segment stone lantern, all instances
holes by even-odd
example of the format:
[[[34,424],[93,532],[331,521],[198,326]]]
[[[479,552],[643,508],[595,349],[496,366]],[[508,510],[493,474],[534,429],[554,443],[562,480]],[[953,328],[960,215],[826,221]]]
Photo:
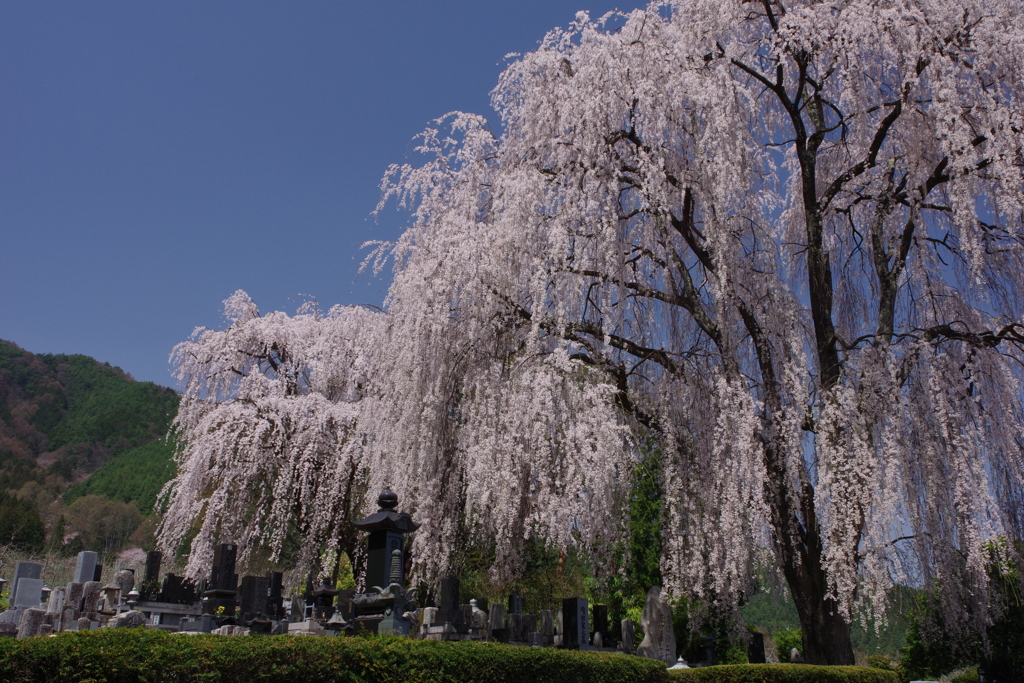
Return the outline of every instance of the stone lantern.
[[[394,511],[398,503],[398,495],[386,489],[378,498],[380,510],[353,524],[357,529],[369,532],[365,582],[366,587],[387,587],[392,581],[392,563],[396,557],[400,567],[399,584],[405,585],[404,568],[404,535],[419,528],[408,513]],[[399,556],[394,555],[395,550],[399,550]]]

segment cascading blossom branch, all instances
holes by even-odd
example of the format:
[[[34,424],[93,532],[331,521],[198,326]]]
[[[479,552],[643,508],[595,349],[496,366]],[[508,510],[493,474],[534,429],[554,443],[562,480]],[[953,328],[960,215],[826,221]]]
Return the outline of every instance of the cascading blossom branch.
[[[585,14],[507,67],[491,97],[504,126],[496,136],[482,118],[456,112],[427,130],[419,147],[424,163],[393,167],[383,183],[384,198],[412,211],[412,225],[395,245],[379,245],[370,261],[395,256],[388,338],[375,359],[381,386],[364,418],[371,452],[403,454],[379,475],[405,490],[431,530],[418,557],[441,566],[468,532],[457,521],[470,518],[495,539],[499,558],[514,562],[525,538],[539,530],[559,542],[597,548],[610,541],[635,448],[624,430],[655,435],[665,458],[666,516],[664,572],[672,591],[733,603],[748,589],[754,558],[767,548],[791,587],[803,628],[808,662],[853,663],[848,623],[858,605],[881,609],[892,582],[942,580],[945,621],[970,632],[986,620],[988,541],[999,536],[1022,538],[1024,310],[1024,9],[1017,0],[788,2],[693,0],[591,19]]]
[[[293,317],[277,311],[261,316],[254,302],[241,289],[224,302],[228,326],[225,330],[197,329],[190,340],[176,346],[171,358],[182,386],[182,400],[172,429],[179,445],[177,477],[166,487],[167,501],[160,532],[161,547],[173,553],[196,525],[200,527],[191,544],[187,573],[198,577],[211,565],[214,543],[229,541],[239,544],[241,562],[247,562],[254,549],[264,548],[275,561],[288,543],[299,550],[295,561],[302,574],[310,568],[333,570],[322,566],[322,556],[354,549],[353,515],[360,509],[364,492],[361,443],[354,434],[370,368],[367,350],[380,330],[382,314],[364,308],[335,306],[325,314],[309,303]]]

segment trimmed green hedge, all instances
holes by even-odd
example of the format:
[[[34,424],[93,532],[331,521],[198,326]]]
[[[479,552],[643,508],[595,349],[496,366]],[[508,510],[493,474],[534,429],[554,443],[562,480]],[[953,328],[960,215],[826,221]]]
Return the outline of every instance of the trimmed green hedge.
[[[800,664],[745,664],[743,665],[728,665],[670,671],[671,678],[678,683],[899,683],[899,678],[895,672],[859,666],[820,666]]]
[[[0,681],[7,683],[149,683],[205,681],[219,683],[255,683],[266,681],[409,683],[772,683],[898,683],[895,673],[864,667],[829,667],[805,665],[731,665],[668,672],[660,662],[619,654],[518,647],[493,643],[420,641],[404,638],[280,636],[221,636],[178,634],[148,629],[107,629],[91,632],[71,632],[22,640],[0,637]]]
[[[362,638],[295,636],[219,636],[176,634],[147,629],[105,629],[93,632],[71,632],[22,640],[0,638],[0,681],[7,683],[33,683],[47,681],[66,683],[122,683],[178,681],[195,681],[255,683],[259,681],[411,683],[606,683],[663,682],[668,680],[663,663],[620,654],[576,652],[546,648],[515,647],[493,643],[420,641],[403,638]]]

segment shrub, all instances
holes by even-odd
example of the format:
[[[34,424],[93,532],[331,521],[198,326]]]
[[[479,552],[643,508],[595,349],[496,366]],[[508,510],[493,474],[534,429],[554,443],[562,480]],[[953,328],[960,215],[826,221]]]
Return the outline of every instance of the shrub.
[[[70,632],[24,640],[0,639],[0,680],[11,683],[32,683],[44,681],[125,683],[206,680],[220,683],[294,680],[299,681],[371,681],[383,683],[503,683],[508,682],[575,683],[625,683],[669,680],[663,663],[622,654],[582,652],[509,646],[494,643],[418,641],[405,638],[278,636],[254,636],[240,637],[178,634],[146,629],[105,629],[93,632]]]
[[[851,666],[821,666],[798,664],[751,664],[746,665],[728,665],[668,671],[674,683],[898,683],[899,679],[895,673],[867,667]]]
[[[802,639],[802,631],[799,629],[791,629],[793,630],[781,631],[775,635],[774,639],[776,644],[777,655],[779,663],[790,663],[790,656],[792,648],[795,648],[802,653],[803,648]]]

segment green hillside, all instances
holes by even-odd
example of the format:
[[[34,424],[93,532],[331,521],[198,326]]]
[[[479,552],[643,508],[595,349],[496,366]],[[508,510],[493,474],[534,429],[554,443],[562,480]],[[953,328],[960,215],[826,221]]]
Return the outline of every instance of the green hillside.
[[[136,513],[149,514],[161,487],[173,475],[172,448],[165,438],[179,401],[175,391],[147,382],[137,382],[121,370],[84,355],[34,354],[0,339],[0,505],[9,515],[0,528],[0,545],[13,540],[21,545],[40,547],[39,522],[48,536],[58,525],[73,536],[75,524],[86,524],[81,520],[65,518],[66,507],[82,496],[95,495],[133,505]]]

